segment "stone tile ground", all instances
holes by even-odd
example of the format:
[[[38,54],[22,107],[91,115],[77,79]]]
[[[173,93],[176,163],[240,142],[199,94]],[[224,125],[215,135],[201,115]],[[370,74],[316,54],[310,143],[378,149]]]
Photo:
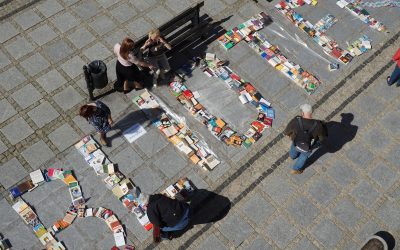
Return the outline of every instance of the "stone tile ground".
[[[221,28],[229,29],[261,10],[271,15],[275,22],[261,31],[290,58],[318,76],[323,83],[317,92],[309,96],[280,73],[266,64],[243,42],[226,52],[214,41],[206,47],[228,61],[231,68],[250,81],[272,102],[277,115],[273,128],[250,150],[229,148],[221,144],[180,106],[163,86],[152,91],[180,116],[205,140],[221,159],[222,163],[213,172],[206,172],[191,163],[183,156],[145,119],[139,115],[129,98],[139,93],[122,94],[115,93],[102,99],[111,109],[116,123],[122,129],[139,121],[146,129],[148,133],[131,145],[122,137],[120,129],[111,132],[112,147],[104,149],[112,161],[118,163],[121,170],[146,192],[158,192],[180,177],[187,176],[200,188],[217,191],[231,200],[233,205],[228,215],[222,220],[212,225],[198,225],[180,238],[157,245],[159,249],[191,248],[196,249],[344,249],[359,248],[368,236],[380,230],[389,231],[400,241],[400,187],[399,148],[400,136],[399,91],[384,84],[394,65],[386,64],[399,45],[398,33],[400,8],[367,9],[379,20],[386,24],[391,33],[382,33],[371,29],[329,0],[320,0],[316,7],[306,6],[297,10],[313,23],[328,13],[334,14],[340,21],[327,32],[342,45],[365,34],[372,38],[373,50],[334,72],[327,71],[327,57],[318,46],[274,10],[273,5],[278,2],[234,0],[207,0],[201,12],[221,21]],[[66,0],[26,1],[14,0],[0,8],[0,192],[0,211],[4,218],[0,222],[0,233],[9,238],[15,249],[40,249],[40,243],[11,207],[11,201],[5,199],[8,188],[22,181],[34,169],[56,166],[74,170],[90,206],[102,206],[110,208],[118,215],[128,232],[128,240],[139,249],[152,248],[151,237],[109,192],[72,146],[77,140],[94,130],[78,114],[78,107],[89,100],[81,66],[95,59],[102,59],[107,63],[110,82],[115,80],[113,45],[127,35],[137,40],[152,28],[160,25],[196,2],[196,0]],[[291,176],[288,172],[291,163],[286,154],[290,141],[279,136],[287,121],[298,112],[298,106],[304,102],[319,104],[314,117],[340,122],[342,113],[354,114],[353,126],[357,126],[357,133],[337,151],[323,155],[300,176]],[[217,80],[208,78],[196,70],[187,85],[200,92],[202,102],[211,110],[222,117],[240,131],[244,131],[257,112],[252,107],[241,105],[234,93]],[[113,237],[105,227],[95,220],[76,222],[58,236],[69,249],[111,249]],[[32,205],[47,226],[60,217],[68,203],[69,198],[64,185],[53,182],[23,196]],[[362,69],[352,73],[361,64]],[[384,45],[392,38],[390,46]],[[301,39],[309,48],[299,43]],[[380,53],[368,60],[375,52]]]

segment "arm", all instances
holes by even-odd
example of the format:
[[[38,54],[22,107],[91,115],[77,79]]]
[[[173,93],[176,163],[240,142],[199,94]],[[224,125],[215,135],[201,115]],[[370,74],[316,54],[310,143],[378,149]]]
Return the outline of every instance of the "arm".
[[[400,47],[394,55],[392,59],[394,60],[392,61],[399,61],[400,59]]]
[[[150,38],[148,38],[144,44],[140,49],[143,50],[145,50],[152,42]]]
[[[139,66],[148,68],[153,69],[154,67],[153,65],[143,60],[138,58],[132,54],[130,54],[129,62],[134,63],[134,64]]]
[[[156,244],[157,243],[161,242],[160,232],[161,233],[160,227],[154,226],[153,224],[153,240]]]
[[[283,132],[284,135],[288,136],[292,139],[293,139],[296,131],[295,122],[296,122],[296,118],[293,118],[289,123]]]
[[[162,42],[167,49],[170,50],[172,49],[172,47],[164,38],[160,37],[160,42]]]

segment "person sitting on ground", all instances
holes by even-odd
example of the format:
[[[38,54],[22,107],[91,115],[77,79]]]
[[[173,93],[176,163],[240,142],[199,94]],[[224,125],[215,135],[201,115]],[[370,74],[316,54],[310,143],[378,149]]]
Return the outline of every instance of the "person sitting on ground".
[[[91,125],[95,127],[96,131],[100,134],[100,143],[105,146],[108,145],[106,137],[106,133],[110,130],[113,123],[109,107],[102,102],[98,100],[94,103],[90,103],[80,107],[80,115],[88,121]]]
[[[142,74],[137,66],[146,67],[150,69],[150,70],[154,70],[153,65],[147,62],[136,57],[133,53],[133,51],[135,44],[133,40],[127,37],[123,39],[121,44],[118,43],[114,45],[114,52],[117,57],[116,68],[117,81],[117,85],[123,85],[123,90],[125,94],[131,90],[133,85],[133,89],[143,89],[143,78]]]
[[[400,48],[399,48],[392,58],[393,61],[396,62],[395,68],[394,69],[391,75],[387,77],[387,84],[390,86],[396,83],[396,86],[399,87],[400,85]]]
[[[147,215],[150,221],[153,225],[153,236],[154,242],[158,243],[163,239],[173,239],[169,232],[184,230],[189,224],[189,217],[190,211],[189,206],[186,202],[179,201],[176,199],[172,199],[161,194],[147,195],[142,193],[139,198],[141,203],[147,205]]]
[[[301,116],[297,116],[292,119],[287,126],[283,132],[283,134],[290,137],[292,141],[292,143],[289,154],[292,160],[298,159],[293,166],[291,173],[294,174],[300,174],[304,171],[304,167],[307,160],[310,156],[312,152],[312,150],[318,148],[327,136],[327,129],[321,120],[312,119],[312,106],[309,104],[304,104],[300,106],[301,112]]]
[[[170,66],[168,62],[168,59],[165,54],[166,50],[165,49],[171,50],[172,46],[162,37],[158,29],[154,29],[149,32],[147,41],[145,43],[141,48],[142,52],[147,50],[147,57],[148,55],[147,61],[154,66],[154,71],[155,77],[154,87],[158,86],[157,85],[157,81],[159,77],[163,79],[165,78],[165,73],[170,72]]]

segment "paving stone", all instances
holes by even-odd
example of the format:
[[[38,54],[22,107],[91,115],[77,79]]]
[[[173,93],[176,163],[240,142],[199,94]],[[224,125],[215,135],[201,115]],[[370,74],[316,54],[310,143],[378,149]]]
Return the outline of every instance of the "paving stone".
[[[385,189],[389,189],[398,179],[398,173],[397,173],[390,168],[384,163],[379,163],[369,174],[371,178],[375,181],[382,187]]]
[[[91,42],[95,40],[95,38],[85,27],[81,27],[69,35],[68,38],[79,50]]]
[[[77,230],[73,230],[74,224],[72,224],[70,228],[66,230],[62,230],[57,236],[63,241],[64,245],[70,249],[90,249],[90,248],[86,240],[81,233]],[[85,222],[83,221],[82,221],[83,224]],[[80,222],[76,222],[79,223],[81,223]],[[104,225],[101,226],[104,227]],[[92,219],[94,218],[89,218]]]
[[[0,52],[0,69],[3,68],[11,63],[11,62],[7,56],[1,51]]]
[[[73,149],[65,156],[63,160],[61,160],[61,165],[66,169],[70,169],[74,171],[74,173],[79,180],[82,179],[79,177],[83,175],[83,174],[86,170],[93,171],[87,163],[85,161],[82,155],[75,148],[71,148]],[[93,175],[93,172],[91,172],[88,174]]]
[[[381,122],[385,128],[386,128],[394,134],[394,135],[399,136],[400,134],[400,115],[398,114],[398,110],[397,112],[390,112],[383,117],[381,121]]]
[[[70,109],[79,103],[84,99],[72,86],[69,86],[63,90],[59,93],[53,96],[53,98],[58,105],[65,111],[69,110]]]
[[[111,15],[115,18],[121,23],[123,23],[128,20],[137,15],[137,12],[127,4],[125,3],[122,4],[110,11]]]
[[[32,10],[28,10],[14,17],[14,19],[22,28],[22,29],[26,30],[31,27],[42,21],[41,17],[38,15]]]
[[[359,202],[363,204],[366,208],[373,206],[373,205],[379,196],[379,193],[369,182],[365,180],[361,180],[361,182],[352,190],[351,195]]]
[[[95,130],[93,126],[88,123],[88,121],[87,121],[79,115],[78,115],[73,118],[74,123],[82,130],[84,135],[89,134]],[[110,136],[109,133],[107,134],[108,138]]]
[[[74,222],[74,226],[81,232],[83,232],[81,236],[86,236],[85,241],[86,239],[92,242],[96,242],[98,240],[103,236],[111,233],[109,229],[106,225],[105,222],[97,218],[84,218],[84,220],[80,219],[75,220]],[[66,246],[69,247],[71,246]]]
[[[155,159],[154,163],[153,164],[162,172],[169,178],[171,178],[178,174],[188,163],[175,151],[173,147],[166,147],[168,148],[156,156],[159,159]]]
[[[294,191],[294,190],[290,183],[285,179],[278,175],[273,176],[275,177],[269,179],[266,181],[264,181],[264,186],[263,190],[276,202],[281,204],[285,202],[291,196]]]
[[[147,13],[147,17],[148,17],[155,23],[157,27],[159,27],[166,23],[173,18],[173,16],[168,10],[161,6],[157,6],[159,7],[153,8],[152,7],[151,11]]]
[[[364,146],[357,143],[358,144],[353,144],[350,149],[346,151],[346,156],[354,163],[359,167],[365,169],[370,162],[374,159],[374,154],[370,151]]]
[[[36,6],[37,9],[47,18],[55,14],[64,9],[62,5],[61,5],[56,1],[48,0]]]
[[[70,6],[78,2],[80,0],[61,0],[66,6]]]
[[[391,162],[394,166],[398,166],[398,164],[400,161],[400,148],[396,146],[397,147],[395,147],[391,150],[389,152],[385,157],[385,159]]]
[[[263,10],[258,7],[257,7],[255,2],[249,2],[241,6],[238,12],[241,16],[247,19],[251,18],[255,13],[259,13]]]
[[[0,43],[3,43],[13,37],[20,33],[19,32],[12,23],[11,23],[7,21],[6,22],[2,22],[0,25],[0,34],[2,34],[2,36],[0,38]]]
[[[314,205],[312,204],[310,200],[305,197],[299,197],[290,205],[287,207],[288,212],[301,226],[306,227],[310,225],[314,219],[314,218],[318,216],[319,212],[318,208]]]
[[[349,185],[352,180],[356,177],[357,177],[357,174],[348,163],[343,162],[345,161],[338,160],[333,163],[327,170],[327,172],[331,178],[332,178],[339,184],[344,187],[344,186]]]
[[[363,242],[367,240],[369,237],[382,230],[381,226],[380,226],[373,221],[369,221],[363,225],[361,229],[358,233],[357,236],[359,239],[359,240]]]
[[[278,98],[279,102],[283,105],[289,110],[294,110],[302,104],[307,102],[304,96],[304,92],[303,90],[291,85],[290,86],[284,89],[280,94]]]
[[[67,124],[63,124],[63,125],[59,127],[48,135],[48,137],[55,146],[61,151],[76,143],[80,138],[76,132]]]
[[[0,82],[2,87],[7,91],[11,90],[12,88],[16,87],[25,81],[26,81],[26,79],[24,75],[15,67],[13,67],[9,69],[0,74]]]
[[[186,172],[186,177],[194,184],[197,189],[209,189],[209,187],[208,183],[204,181],[202,177],[200,176],[192,169],[187,174]]]
[[[114,235],[110,233],[106,234],[105,234],[103,239],[99,240],[96,240],[96,244],[95,249],[103,249],[101,248],[107,249],[111,249],[115,244]]]
[[[16,40],[5,46],[5,47],[10,54],[12,56],[16,59],[19,59],[25,55],[33,51],[35,49],[34,48],[30,42],[28,40],[21,36],[18,36]]]
[[[257,193],[251,197],[243,206],[242,209],[246,216],[250,218],[253,222],[259,226],[264,225],[266,224],[266,220],[274,213],[276,209],[259,194]]]
[[[24,223],[22,219],[15,221],[15,223],[10,227],[6,229],[8,230],[3,230],[2,233],[5,239],[8,239],[12,245],[13,250],[14,249],[40,249],[43,247],[40,242],[35,236],[35,235],[30,227]]]
[[[5,137],[9,140],[11,144],[15,145],[16,144],[30,135],[34,132],[30,126],[26,123],[24,119],[20,118],[19,118],[5,126],[1,129],[1,131]]]
[[[76,56],[74,57],[63,64],[61,66],[62,70],[72,79],[83,73],[83,65],[85,65],[85,62],[78,56]]]
[[[366,142],[370,144],[370,145],[374,150],[375,151],[380,152],[384,151],[386,147],[390,144],[391,140],[391,139],[382,132],[381,129],[374,127],[376,128],[371,129],[365,133],[364,133],[363,137]]]
[[[12,97],[18,104],[20,106],[23,108],[26,108],[36,102],[42,98],[42,96],[32,84],[28,84],[22,88],[12,94]]]
[[[78,16],[84,20],[86,20],[93,17],[94,16],[100,11],[100,9],[98,5],[95,1],[91,0],[86,0],[88,1],[83,1],[83,2],[79,4],[74,6],[74,11]]]
[[[336,216],[338,219],[340,221],[345,225],[350,228],[353,228],[359,221],[362,217],[363,215],[362,211],[358,208],[354,206],[354,205],[351,201],[347,199],[342,199],[344,200],[339,201],[335,207],[331,210],[334,216]]]
[[[203,7],[206,13],[212,16],[215,15],[216,15],[223,11],[226,7],[226,6],[222,1],[218,0],[213,0],[215,1],[206,1],[204,7]]]
[[[227,162],[223,161],[221,161],[221,162],[214,170],[209,173],[208,177],[214,182],[217,180],[227,172],[231,167]]]
[[[146,231],[143,227],[138,221],[136,217],[131,214],[129,215],[128,215],[122,220],[127,228],[131,231],[140,242],[143,242],[152,235],[151,231]]]
[[[7,119],[11,117],[17,113],[13,107],[6,99],[2,99],[1,101],[0,99],[0,123],[1,123],[7,120]]]
[[[339,242],[343,235],[342,231],[334,224],[329,220],[327,219],[323,219],[320,223],[313,228],[312,233],[324,246],[330,249],[334,247]]]
[[[244,247],[241,249],[252,250],[261,250],[259,249],[267,250],[271,250],[274,248],[269,244],[262,238],[258,236],[254,241],[249,244],[249,246]]]
[[[398,230],[400,227],[400,205],[394,201],[387,200],[376,210],[377,216],[380,219],[387,225],[388,225],[390,229],[394,230]]]
[[[257,85],[260,89],[261,93],[263,96],[271,98],[275,98],[276,96],[281,90],[290,85],[290,82],[284,75],[280,74],[272,74],[272,72],[266,72],[260,76],[259,80],[256,80]]]
[[[175,12],[175,14],[179,14],[191,6],[193,4],[189,1],[191,0],[166,0],[165,3],[169,8]]]
[[[107,8],[108,8],[113,5],[119,2],[121,0],[97,0],[97,1],[102,7]]]
[[[130,2],[132,3],[134,7],[135,7],[142,12],[143,11],[156,4],[158,2],[155,0],[131,0]]]
[[[142,192],[149,194],[152,194],[164,184],[164,182],[161,178],[158,173],[154,171],[147,167],[148,168],[146,168],[142,170],[132,178],[133,182],[140,188]]]
[[[330,202],[332,200],[337,196],[339,192],[338,192],[336,188],[329,183],[324,179],[320,178],[320,179],[311,184],[308,190],[308,191],[313,198],[322,206],[327,206]]]
[[[358,99],[356,103],[357,106],[363,111],[367,114],[372,116],[375,117],[382,111],[380,110],[384,110],[384,105],[375,98],[371,96],[367,95],[361,95]]]
[[[16,221],[21,220],[19,216],[12,208],[5,199],[1,199],[0,202],[0,211],[2,211],[2,218],[3,218],[0,222],[0,230],[3,232],[10,228],[11,227],[13,223],[18,222]]]
[[[82,52],[86,57],[90,59],[90,61],[97,60],[103,60],[112,55],[112,54],[104,45],[100,43],[97,43]]]
[[[118,164],[118,169],[123,173],[126,175],[130,174],[132,171],[136,169],[144,163],[143,159],[139,156],[137,152],[132,149],[131,147],[126,147],[128,148],[125,148],[112,158],[113,162]]]
[[[264,62],[262,61],[261,57],[260,57],[256,55],[251,55],[253,56],[249,56],[243,60],[240,64],[240,66],[246,73],[248,75],[254,80],[261,76],[266,69],[263,65]],[[261,65],[258,67],[254,67],[254,65],[258,65],[259,64]]]
[[[61,40],[49,45],[48,44],[44,50],[44,52],[53,63],[56,63],[74,53],[72,49],[65,41]]]
[[[151,24],[143,18],[141,17],[140,17],[136,19],[126,24],[126,25],[128,29],[136,38],[140,38],[145,35],[153,28]]]
[[[201,244],[195,249],[202,250],[226,250],[228,249],[215,235],[211,235],[201,242]]]
[[[27,149],[22,152],[22,155],[25,159],[30,165],[33,169],[38,169],[41,165],[55,156],[51,149],[41,140],[40,141],[34,144]]]
[[[57,37],[57,35],[49,25],[45,24],[41,26],[30,32],[29,31],[29,36],[35,41],[37,45],[41,46]]]
[[[53,18],[52,22],[56,28],[60,30],[63,34],[64,33],[67,31],[80,24],[80,20],[79,22],[72,14],[68,12],[64,12],[64,13],[59,14]]]
[[[61,86],[67,82],[59,72],[55,69],[54,69],[43,75],[36,80],[42,87],[47,93],[49,93]]]
[[[50,66],[49,62],[41,55],[38,52],[30,57],[21,62],[20,64],[30,76],[34,76],[38,73],[44,70]]]
[[[27,172],[16,158],[14,158],[4,164],[0,165],[1,173],[0,178],[0,182],[6,190],[12,186],[24,178],[28,175],[28,172]]]
[[[305,237],[304,237],[294,246],[293,250],[318,250],[318,249],[310,240]]]
[[[289,243],[299,234],[299,230],[288,222],[286,218],[285,218],[281,215],[280,215],[272,221],[271,222],[266,228],[266,232],[269,237],[274,241],[279,248],[286,248]]]
[[[220,232],[230,241],[237,247],[248,237],[254,232],[251,226],[244,221],[239,215],[235,214],[231,214],[226,218],[224,218],[224,219],[220,226]]]
[[[1,154],[7,150],[8,148],[0,139],[0,154]]]
[[[148,157],[152,157],[154,155],[163,148],[168,145],[168,143],[164,137],[159,131],[155,129],[150,129],[152,130],[148,130],[146,134],[136,140],[135,142],[139,147]]]
[[[92,29],[100,35],[103,35],[112,30],[116,27],[116,24],[108,17],[104,15],[100,15],[102,16],[97,16],[89,25]]]

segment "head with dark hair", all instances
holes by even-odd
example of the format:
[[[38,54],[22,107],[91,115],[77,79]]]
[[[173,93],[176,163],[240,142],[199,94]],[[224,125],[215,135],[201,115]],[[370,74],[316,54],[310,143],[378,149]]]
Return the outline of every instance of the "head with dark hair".
[[[120,54],[123,59],[128,60],[129,54],[133,49],[135,44],[133,40],[127,37],[125,38],[124,38],[121,44],[120,50]]]
[[[84,105],[82,106],[81,106],[79,115],[83,117],[87,120],[95,113],[96,107],[97,106],[88,105]]]

